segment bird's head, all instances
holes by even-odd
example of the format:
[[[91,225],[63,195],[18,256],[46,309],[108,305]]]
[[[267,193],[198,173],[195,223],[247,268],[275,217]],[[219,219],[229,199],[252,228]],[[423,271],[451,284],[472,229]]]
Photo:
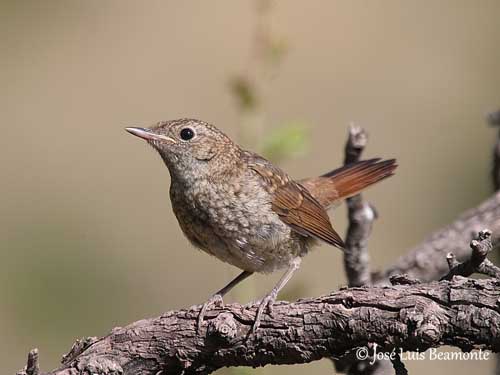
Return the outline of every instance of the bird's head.
[[[203,176],[213,172],[216,167],[221,165],[227,165],[231,158],[239,151],[239,147],[235,144],[221,131],[214,126],[199,120],[191,119],[178,119],[180,120],[163,121],[150,128],[132,127],[125,128],[128,132],[145,140],[157,150],[172,174],[180,175],[192,175]]]

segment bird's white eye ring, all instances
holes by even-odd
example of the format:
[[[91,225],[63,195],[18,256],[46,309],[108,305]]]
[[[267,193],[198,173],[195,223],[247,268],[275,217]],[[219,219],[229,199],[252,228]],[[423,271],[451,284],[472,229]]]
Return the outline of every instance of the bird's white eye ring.
[[[188,141],[194,138],[195,136],[195,131],[191,128],[187,127],[180,130],[180,138],[184,141]]]

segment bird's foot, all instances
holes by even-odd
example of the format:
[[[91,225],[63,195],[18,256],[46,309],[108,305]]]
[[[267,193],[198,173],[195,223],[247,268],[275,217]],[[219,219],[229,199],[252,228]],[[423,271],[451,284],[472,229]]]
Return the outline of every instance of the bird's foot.
[[[243,309],[250,309],[256,306],[256,305],[260,305],[262,301],[262,299],[258,299],[249,302],[243,305],[242,306]]]
[[[215,294],[209,298],[202,306],[202,307],[198,316],[197,325],[197,329],[198,333],[201,333],[202,325],[203,325],[204,317],[207,311],[212,305],[218,307],[222,307],[223,305],[223,300],[221,295],[219,294]]]
[[[258,309],[256,315],[255,321],[254,321],[252,329],[252,333],[255,334],[260,325],[260,322],[263,314],[266,309],[269,315],[273,315],[273,305],[275,302],[277,297],[277,293],[273,290],[261,300],[260,300]]]

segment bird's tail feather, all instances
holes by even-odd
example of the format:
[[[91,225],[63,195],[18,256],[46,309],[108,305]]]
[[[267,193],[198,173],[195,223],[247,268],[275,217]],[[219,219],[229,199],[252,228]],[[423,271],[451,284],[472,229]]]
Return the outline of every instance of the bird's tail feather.
[[[372,159],[365,160],[346,165],[318,177],[300,181],[322,205],[327,208],[342,200],[357,194],[366,188],[384,179],[393,175],[397,165],[395,159],[381,161],[380,157]]]

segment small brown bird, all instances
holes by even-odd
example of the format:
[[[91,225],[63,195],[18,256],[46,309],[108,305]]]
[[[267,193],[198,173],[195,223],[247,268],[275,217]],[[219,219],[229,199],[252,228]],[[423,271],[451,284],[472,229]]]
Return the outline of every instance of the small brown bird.
[[[194,246],[242,270],[238,276],[204,303],[198,318],[198,328],[201,329],[206,310],[213,304],[222,302],[222,297],[240,282],[256,272],[269,273],[279,269],[287,270],[275,286],[260,302],[253,327],[254,332],[258,328],[262,315],[267,308],[270,312],[278,294],[299,267],[302,259],[318,239],[341,249],[345,244],[332,226],[326,210],[334,204],[393,174],[396,164],[394,159],[388,160],[372,159],[358,162],[337,169],[318,177],[295,181],[284,172],[264,158],[252,152],[244,150],[213,125],[195,119],[180,119],[159,123],[150,129],[133,127],[125,129],[130,133],[144,139],[159,152],[171,175],[170,196],[173,210],[183,232]]]

